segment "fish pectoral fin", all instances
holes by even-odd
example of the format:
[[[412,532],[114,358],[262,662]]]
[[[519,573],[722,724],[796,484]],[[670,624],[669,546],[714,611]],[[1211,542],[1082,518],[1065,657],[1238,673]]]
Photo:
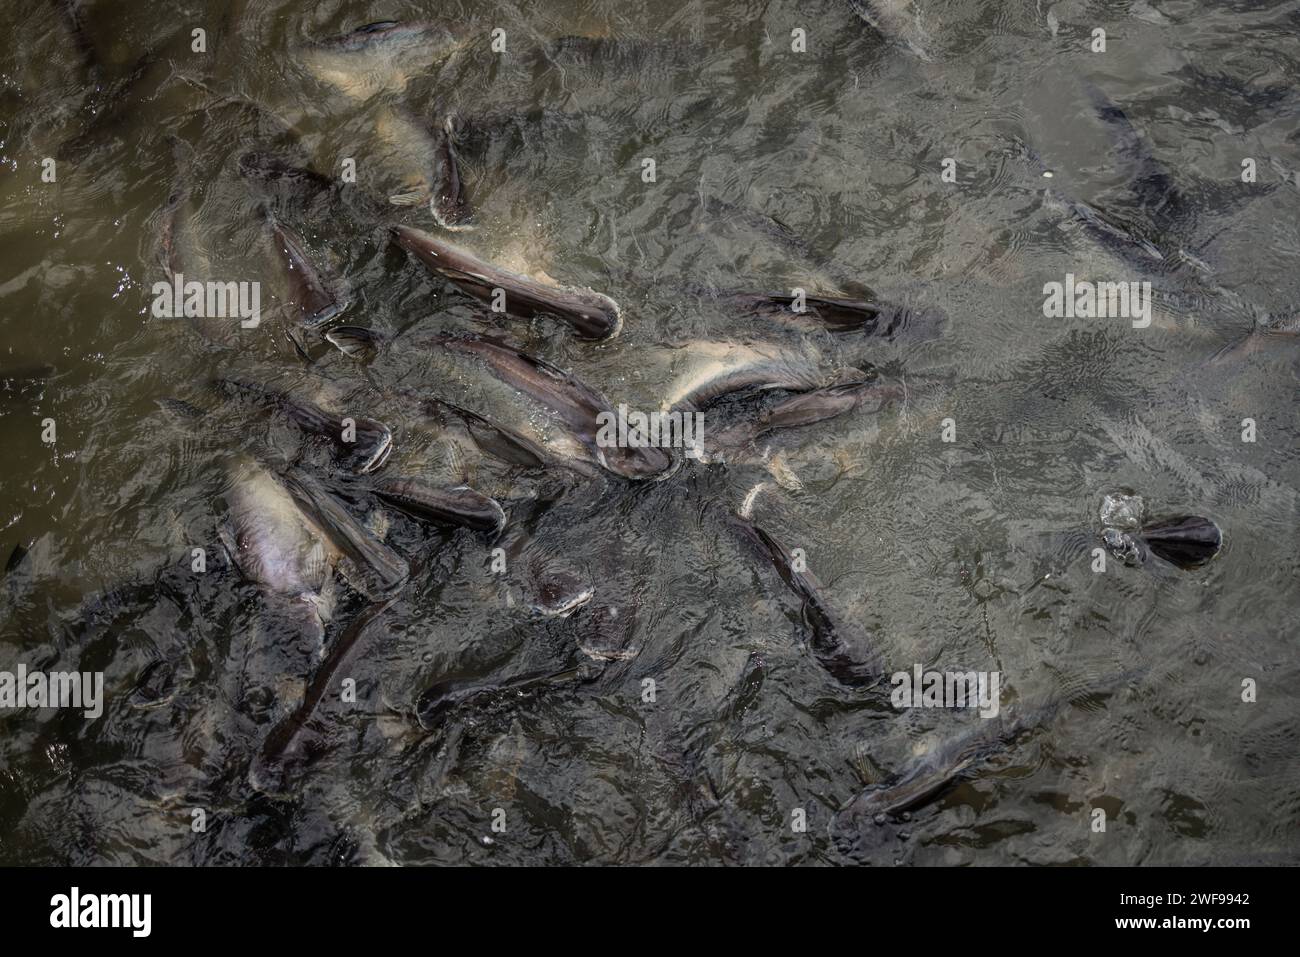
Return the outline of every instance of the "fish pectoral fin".
[[[428,190],[416,188],[405,192],[391,194],[388,198],[388,202],[392,205],[402,207],[410,207],[419,205],[431,199]]]

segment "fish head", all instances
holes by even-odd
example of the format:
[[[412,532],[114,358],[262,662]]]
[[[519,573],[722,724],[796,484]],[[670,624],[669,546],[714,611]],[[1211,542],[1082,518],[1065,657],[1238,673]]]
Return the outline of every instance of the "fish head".
[[[533,611],[546,617],[565,618],[593,599],[595,591],[589,574],[560,561],[548,561],[534,566],[528,588],[528,602]]]
[[[682,457],[674,454],[668,449],[653,446],[641,447],[617,447],[597,448],[600,464],[608,470],[625,478],[638,481],[649,480],[660,481],[673,475],[681,463]]]

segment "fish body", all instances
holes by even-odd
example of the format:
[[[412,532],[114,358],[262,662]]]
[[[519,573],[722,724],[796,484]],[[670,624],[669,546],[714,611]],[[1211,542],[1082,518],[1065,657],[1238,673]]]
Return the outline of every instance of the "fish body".
[[[327,411],[316,405],[270,388],[235,379],[218,379],[216,385],[228,394],[251,399],[266,407],[282,411],[299,429],[327,438],[334,446],[338,460],[353,471],[364,474],[378,470],[388,459],[393,447],[391,430],[381,422],[362,416],[343,416]]]
[[[307,329],[318,329],[339,317],[350,306],[350,298],[341,291],[341,282],[335,277],[325,275],[308,254],[302,237],[267,210],[268,225],[276,260],[282,269],[287,285],[287,305],[296,321]]]
[[[873,661],[858,661],[843,636],[844,629],[836,620],[825,600],[821,584],[802,561],[796,561],[791,551],[779,540],[749,519],[739,514],[728,513],[726,521],[733,534],[763,563],[771,566],[789,589],[802,601],[804,622],[808,625],[811,637],[811,647],[818,662],[840,683],[854,688],[873,684],[880,679],[879,666]]]
[[[464,485],[439,487],[415,479],[405,478],[391,478],[382,481],[375,486],[375,494],[416,517],[498,534],[507,522],[504,511],[498,502]]]
[[[412,227],[399,226],[392,229],[395,241],[432,271],[445,278],[470,295],[496,308],[498,304],[512,317],[528,319],[540,315],[554,316],[569,325],[581,339],[603,340],[616,336],[623,324],[619,307],[612,299],[590,289],[566,287],[511,271],[487,262],[466,250]]]
[[[569,436],[585,447],[592,458],[607,470],[629,479],[664,478],[676,465],[674,458],[662,448],[603,446],[597,441],[603,415],[613,415],[608,402],[599,394],[571,374],[543,360],[523,353],[499,341],[483,337],[442,337],[437,341],[442,350],[478,359],[500,380],[540,404],[556,416]]]
[[[379,94],[401,94],[414,77],[429,74],[467,41],[471,34],[467,28],[429,21],[396,22],[383,21],[365,25],[345,34],[309,43],[300,50],[301,61],[314,76],[352,99],[364,100]]]
[[[352,515],[334,495],[309,474],[299,469],[292,469],[281,477],[281,481],[295,503],[327,537],[340,558],[340,571],[351,585],[371,602],[383,602],[395,596],[405,585],[410,575],[410,567],[403,558],[376,538],[374,534]]]
[[[771,431],[798,428],[847,413],[866,403],[874,402],[879,409],[889,402],[903,397],[903,389],[899,384],[864,381],[844,383],[790,396],[764,411],[711,435],[705,458],[709,461],[726,461],[732,453],[753,445],[759,438]]]
[[[827,371],[812,350],[797,351],[775,345],[700,341],[689,344],[682,352],[682,369],[667,390],[663,403],[663,409],[703,409],[724,395],[745,390],[769,390],[810,391],[844,381],[861,380],[863,374],[858,369],[843,373]]]
[[[243,576],[266,594],[288,601],[317,634],[322,636],[332,610],[331,568],[341,554],[317,523],[302,511],[284,484],[270,472],[250,460],[243,460],[229,472],[226,499],[228,515],[222,536],[233,560]]]

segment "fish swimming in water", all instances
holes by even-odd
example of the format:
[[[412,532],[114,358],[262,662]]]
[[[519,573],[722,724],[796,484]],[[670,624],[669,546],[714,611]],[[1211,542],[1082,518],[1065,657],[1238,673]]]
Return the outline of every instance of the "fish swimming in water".
[[[314,404],[270,388],[231,378],[217,379],[214,384],[227,395],[251,399],[264,407],[281,411],[300,429],[330,439],[341,464],[360,474],[376,471],[386,462],[392,450],[392,434],[390,428],[375,420],[361,416],[341,416],[327,411]]]
[[[1023,735],[1049,721],[1059,709],[1058,704],[1015,715],[1004,714],[996,718],[979,720],[976,725],[926,753],[882,784],[866,788],[832,818],[832,833],[856,832],[867,821],[881,822],[885,818],[897,815],[926,803],[965,777],[975,774],[991,759],[1011,750]]]
[[[902,399],[904,392],[901,384],[869,381],[849,382],[791,396],[763,411],[709,436],[707,448],[701,455],[702,461],[725,461],[739,451],[751,446],[762,436],[771,431],[801,427],[847,413],[866,403],[875,403],[877,412],[891,401]]]
[[[665,478],[676,465],[674,458],[665,450],[655,447],[602,446],[598,441],[601,415],[612,416],[611,406],[603,397],[571,374],[539,358],[525,354],[502,342],[481,336],[441,337],[435,342],[447,351],[474,357],[482,361],[497,378],[535,400],[557,416],[600,465],[622,477],[636,480]]]
[[[473,36],[468,26],[422,21],[403,22],[382,21],[364,25],[344,34],[309,43],[300,49],[300,60],[314,76],[354,100],[365,100],[382,93],[401,94],[414,77],[429,74]]]
[[[461,165],[455,146],[456,133],[453,117],[448,117],[444,124],[444,134],[441,142],[440,154],[442,174],[431,207],[434,218],[442,227],[453,231],[471,229],[471,212],[461,172]]]
[[[282,268],[287,287],[287,306],[297,323],[308,329],[318,329],[339,317],[350,306],[350,298],[341,290],[341,281],[334,276],[326,276],[307,254],[302,238],[264,207],[276,260]]]
[[[833,332],[863,332],[889,335],[900,322],[899,310],[881,306],[868,300],[846,297],[835,297],[810,294],[802,297],[802,309],[795,311],[796,298],[792,295],[735,293],[722,296],[720,301],[747,313],[772,317],[798,325],[819,326]]]
[[[335,496],[304,470],[295,468],[289,470],[280,476],[281,483],[301,511],[326,535],[340,557],[338,568],[347,582],[372,602],[382,602],[394,596],[405,586],[410,574],[409,563],[383,543],[347,510]]]
[[[862,382],[867,376],[860,369],[827,370],[816,350],[811,346],[796,350],[774,344],[696,341],[685,346],[680,353],[682,369],[668,388],[662,403],[664,409],[703,409],[722,396],[741,391],[781,389],[798,392],[810,391],[841,383]]]
[[[568,679],[581,680],[590,673],[585,668],[567,668],[554,671],[536,671],[496,680],[471,679],[444,679],[428,687],[417,697],[414,710],[418,722],[425,731],[436,731],[451,713],[478,700],[491,698],[505,693],[520,695]]]
[[[797,561],[789,548],[751,520],[750,515],[755,489],[738,512],[727,512],[724,521],[729,529],[763,564],[771,566],[785,584],[802,602],[802,617],[810,632],[810,645],[817,662],[836,680],[845,686],[858,688],[878,683],[882,675],[878,661],[859,659],[843,636],[846,631],[832,613],[824,598],[822,586],[802,561]]]
[[[497,534],[504,528],[506,521],[505,513],[498,502],[464,485],[440,487],[413,478],[388,478],[381,481],[374,486],[375,494],[415,517]]]
[[[1222,532],[1212,520],[1198,516],[1179,516],[1144,524],[1138,532],[1125,532],[1117,528],[1107,528],[1103,533],[1103,540],[1109,550],[1126,564],[1137,565],[1144,563],[1150,553],[1184,570],[1197,568],[1209,562],[1220,552],[1223,543]]]
[[[220,534],[232,560],[245,578],[257,586],[262,593],[318,639],[323,638],[326,621],[331,617],[334,601],[332,568],[341,554],[318,524],[303,512],[285,486],[268,470],[249,459],[239,459],[228,470],[225,498],[229,514]]]
[[[473,297],[491,305],[497,303],[497,289],[502,292],[501,306],[509,316],[527,319],[540,315],[554,316],[569,325],[581,339],[606,340],[618,334],[623,320],[618,305],[608,297],[589,289],[567,287],[510,271],[487,262],[467,251],[420,230],[398,225],[391,230],[396,242],[411,253],[432,271],[442,276]]]

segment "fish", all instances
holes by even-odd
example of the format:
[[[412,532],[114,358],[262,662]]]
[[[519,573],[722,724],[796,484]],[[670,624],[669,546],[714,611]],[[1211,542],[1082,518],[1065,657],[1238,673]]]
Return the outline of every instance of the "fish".
[[[468,26],[425,21],[398,22],[382,21],[364,25],[346,33],[308,43],[299,50],[300,59],[310,73],[352,99],[365,100],[382,93],[402,94],[414,77],[430,74],[474,35]]]
[[[474,357],[483,362],[495,377],[537,402],[556,415],[574,439],[587,449],[592,458],[607,470],[628,479],[638,480],[666,478],[679,463],[664,448],[603,446],[598,442],[599,416],[614,416],[610,406],[603,397],[571,374],[542,359],[522,353],[502,341],[480,336],[444,336],[434,340],[446,351]]]
[[[303,238],[277,218],[267,207],[263,207],[273,244],[276,260],[282,268],[287,285],[287,306],[296,321],[306,329],[318,329],[341,316],[351,304],[350,297],[343,291],[341,281],[336,277],[324,274],[308,255]]]
[[[752,445],[764,434],[779,429],[798,428],[850,412],[866,402],[875,402],[877,412],[889,402],[901,399],[905,392],[900,384],[864,381],[844,383],[788,397],[762,412],[712,435],[707,450],[702,457],[707,461],[725,461],[729,453]]]
[[[266,192],[289,199],[297,206],[306,206],[319,201],[332,202],[340,193],[342,185],[327,176],[309,168],[292,164],[270,153],[259,151],[249,151],[240,155],[237,162],[239,174],[246,179],[255,182]]]
[[[450,412],[461,419],[474,442],[481,450],[504,462],[526,468],[540,468],[546,465],[551,458],[545,448],[516,432],[502,426],[479,414],[439,400],[429,400],[426,407],[431,413],[442,417],[444,412]],[[585,474],[595,474],[587,469]]]
[[[609,297],[586,288],[567,287],[514,272],[486,262],[468,251],[415,228],[395,225],[392,229],[394,240],[432,271],[446,279],[471,296],[495,307],[499,303],[506,314],[516,318],[529,319],[539,315],[554,316],[567,324],[580,339],[607,340],[617,335],[622,325],[622,316],[618,305]]]
[[[456,525],[476,530],[498,534],[504,527],[507,519],[499,502],[464,485],[438,487],[417,479],[407,478],[387,478],[375,485],[374,492],[382,499],[418,518]]]
[[[685,368],[668,387],[662,403],[664,410],[702,410],[723,396],[740,391],[782,389],[799,392],[818,389],[841,383],[862,382],[868,375],[861,370],[853,369],[828,371],[811,345],[799,352],[776,344],[757,343],[695,341],[684,347],[680,353]]]
[[[387,341],[383,335],[367,328],[348,325],[341,325],[332,328],[324,334],[325,339],[351,358],[368,360],[374,357]]]
[[[438,204],[436,193],[440,180],[438,157],[440,148],[425,125],[404,109],[385,107],[378,113],[375,123],[375,134],[379,151],[376,157],[380,171],[380,179],[389,204],[394,206],[411,207],[426,205],[436,217]]]
[[[460,420],[479,449],[508,464],[528,469],[556,466],[586,478],[594,478],[621,469],[633,476],[674,464],[671,456],[659,457],[656,450],[611,450],[603,463],[603,451],[595,442],[595,410],[581,416],[572,410],[572,418],[583,423],[577,431],[555,416],[545,399],[540,410],[537,401],[504,369],[486,378],[479,373],[485,368],[492,369],[472,348],[447,347],[455,337],[441,335],[419,341],[438,368],[439,395],[397,389],[394,394],[402,394],[421,403],[425,413],[445,423],[450,416]],[[340,348],[366,361],[378,361],[388,370],[388,365],[378,358],[381,354],[400,362],[412,351],[409,343],[396,343],[360,328],[338,327],[329,334]],[[555,388],[549,398],[559,404],[563,390],[563,373],[556,370]],[[384,370],[381,374],[385,379],[401,376]],[[512,348],[500,343],[500,347],[513,353]],[[488,403],[489,412],[480,411]]]
[[[862,822],[872,820],[878,822],[925,804],[959,781],[978,772],[990,760],[1011,750],[1023,735],[1047,722],[1059,709],[1059,703],[1022,713],[1003,714],[995,718],[979,720],[974,726],[946,741],[917,759],[882,784],[866,788],[833,816],[831,826],[833,832],[860,829]]]
[[[861,832],[862,824],[868,819],[880,824],[889,818],[924,805],[958,782],[978,774],[992,759],[1008,753],[1027,735],[1049,724],[1073,701],[1108,696],[1149,674],[1150,668],[1143,666],[1092,682],[1082,692],[1052,697],[1044,702],[1003,710],[996,717],[976,719],[971,725],[914,760],[883,782],[863,789],[833,816],[829,826],[832,835],[845,840]]]
[[[789,548],[749,518],[753,500],[753,492],[738,512],[725,512],[724,522],[733,535],[763,564],[771,566],[785,584],[802,602],[802,618],[810,633],[810,645],[817,662],[836,680],[847,687],[862,688],[879,683],[882,676],[880,664],[873,657],[861,661],[843,636],[846,630],[837,620],[825,600],[822,587],[812,572],[795,559]]]
[[[450,678],[441,680],[425,689],[416,700],[414,710],[419,726],[426,731],[435,731],[454,711],[468,706],[481,699],[486,699],[508,693],[515,697],[567,679],[581,680],[589,673],[584,668],[567,668],[561,670],[528,672],[493,681],[473,678]]]
[[[1247,334],[1218,350],[1209,360],[1209,365],[1218,365],[1252,355],[1261,351],[1270,343],[1294,341],[1300,336],[1300,312],[1278,315],[1273,315],[1256,318],[1253,326]]]
[[[444,134],[440,145],[441,174],[439,186],[431,202],[431,210],[435,220],[443,228],[455,231],[471,229],[471,211],[461,173],[460,161],[455,146],[455,128],[453,119],[449,116],[444,123]]]
[[[1129,184],[1140,210],[1157,235],[1167,237],[1164,244],[1168,246],[1174,234],[1188,235],[1196,226],[1195,208],[1182,193],[1169,171],[1156,157],[1123,110],[1117,105],[1096,85],[1084,80],[1084,91],[1098,116],[1112,131],[1116,141],[1116,153],[1127,168]]]
[[[888,41],[906,48],[919,59],[928,62],[935,58],[929,51],[934,42],[922,22],[921,11],[915,0],[848,0],[849,6],[856,15],[877,31]]]
[[[1199,568],[1214,558],[1222,548],[1223,542],[1222,532],[1212,520],[1200,516],[1184,515],[1154,521],[1143,525],[1137,533],[1124,532],[1116,528],[1106,528],[1102,537],[1109,550],[1126,564],[1137,565],[1144,563],[1150,553],[1184,570]]]
[[[320,526],[301,509],[284,484],[271,472],[249,458],[241,457],[228,466],[226,495],[227,517],[219,534],[232,560],[244,578],[257,586],[263,595],[320,641],[334,608],[333,565],[342,555]]]
[[[316,405],[270,388],[231,378],[216,379],[214,384],[227,395],[250,399],[265,407],[282,412],[300,429],[329,439],[334,446],[337,460],[345,467],[360,474],[374,472],[385,464],[393,448],[392,431],[385,424],[363,416],[343,416],[327,411]]]
[[[799,325],[816,325],[833,332],[852,332],[863,331],[869,334],[879,331],[884,335],[891,335],[901,320],[900,310],[881,306],[871,301],[856,298],[809,295],[803,297],[801,311],[793,309],[796,302],[795,296],[780,294],[760,294],[734,293],[721,296],[721,301],[748,314],[764,315]]]
[[[410,567],[406,560],[379,540],[345,508],[335,495],[325,488],[310,474],[299,468],[291,468],[281,475],[280,480],[299,509],[327,535],[332,546],[341,557],[338,562],[339,571],[351,586],[372,602],[383,602],[393,597],[403,589],[410,576]]]
[[[334,684],[335,677],[343,666],[354,659],[366,646],[365,637],[370,627],[397,600],[393,597],[383,602],[369,605],[361,611],[340,636],[332,642],[328,652],[311,677],[299,706],[274,726],[264,739],[249,768],[248,780],[255,789],[264,793],[277,793],[283,789],[286,771],[291,762],[309,760],[309,743],[304,737],[320,704]]]

